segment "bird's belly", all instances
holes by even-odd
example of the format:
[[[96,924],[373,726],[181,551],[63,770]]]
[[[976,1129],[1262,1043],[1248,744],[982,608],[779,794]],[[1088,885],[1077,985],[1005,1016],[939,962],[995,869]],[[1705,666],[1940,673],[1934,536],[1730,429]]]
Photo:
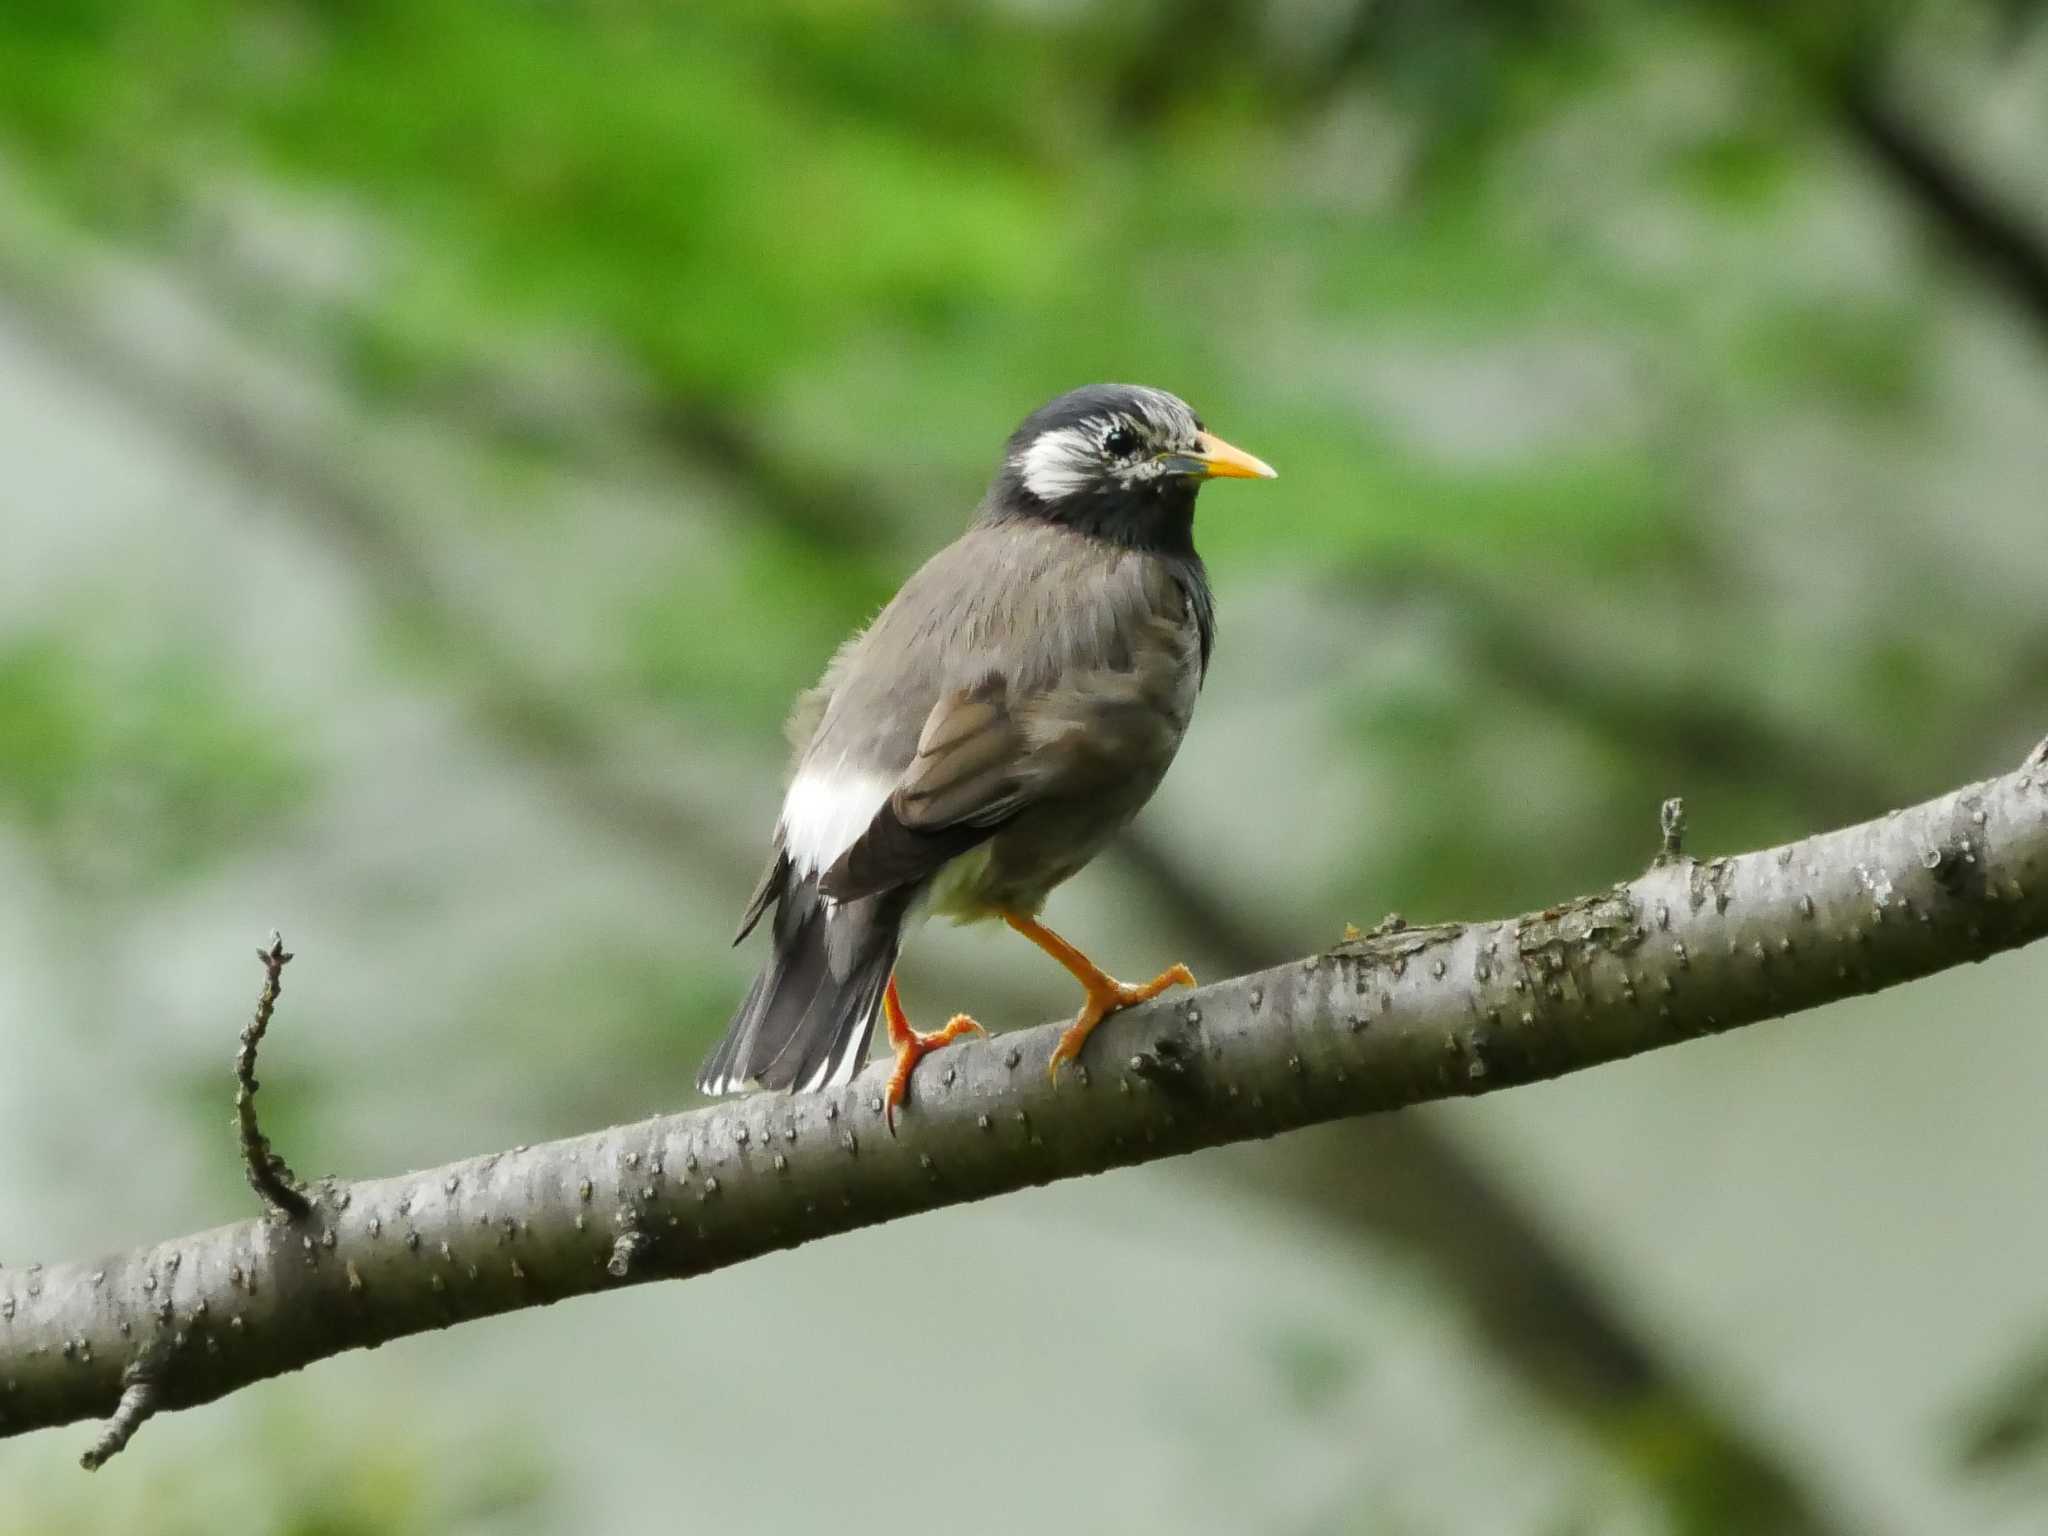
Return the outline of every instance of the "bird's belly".
[[[993,845],[985,843],[948,862],[934,878],[920,904],[928,916],[948,918],[958,924],[995,916],[995,908],[984,894]]]
[[[1016,819],[986,843],[950,862],[935,879],[927,897],[927,913],[962,923],[994,917],[1004,910],[1035,916],[1052,890],[1084,868],[1136,814],[1157,780],[1148,774],[1142,781],[1121,786],[1122,792],[1038,805]]]

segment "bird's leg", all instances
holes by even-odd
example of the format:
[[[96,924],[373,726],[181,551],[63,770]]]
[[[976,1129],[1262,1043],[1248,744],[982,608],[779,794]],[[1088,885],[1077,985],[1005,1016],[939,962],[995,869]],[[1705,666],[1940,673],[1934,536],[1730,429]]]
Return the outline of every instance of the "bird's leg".
[[[1080,982],[1086,995],[1084,1005],[1056,1045],[1049,1063],[1049,1073],[1056,1085],[1059,1065],[1076,1057],[1090,1034],[1103,1019],[1122,1008],[1151,999],[1175,984],[1193,987],[1196,980],[1187,966],[1179,963],[1143,985],[1125,984],[1108,975],[1069,942],[1033,918],[1006,909],[1001,914],[1008,925],[1049,954]]]
[[[912,1071],[924,1055],[954,1041],[965,1033],[985,1033],[975,1020],[964,1014],[956,1014],[939,1030],[929,1033],[919,1033],[910,1026],[901,1004],[893,970],[884,992],[883,1005],[890,1044],[895,1053],[896,1063],[885,1093],[885,1118],[890,1134],[894,1136],[894,1112],[905,1100]]]

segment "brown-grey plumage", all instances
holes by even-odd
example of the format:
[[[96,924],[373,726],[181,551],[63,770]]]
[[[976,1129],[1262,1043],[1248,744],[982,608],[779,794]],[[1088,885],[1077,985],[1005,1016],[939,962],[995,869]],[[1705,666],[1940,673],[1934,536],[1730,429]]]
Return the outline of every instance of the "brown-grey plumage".
[[[826,674],[831,702],[799,765],[847,762],[877,766],[896,785],[862,836],[832,864],[821,886],[826,897],[849,902],[936,876],[950,861],[986,839],[986,856],[935,894],[938,914],[969,919],[1004,908],[1035,914],[1052,888],[1079,870],[1150,797],[1179,747],[1202,679],[1201,636],[1187,586],[1201,577],[1147,553],[1104,546],[1096,537],[1052,523],[980,525],[933,559]]]
[[[1088,863],[1156,790],[1188,727],[1214,635],[1211,593],[1190,536],[1196,484],[1203,475],[1272,473],[1209,435],[1177,398],[1129,386],[1098,386],[1062,397],[1027,419],[1013,436],[973,526],[914,574],[868,628],[845,644],[791,718],[794,765],[770,865],[745,913],[742,938],[774,907],[774,952],[699,1079],[705,1091],[726,1091],[752,1078],[769,1087],[813,1087],[848,1080],[863,1059],[907,920],[928,912],[964,921],[1002,915],[1035,916],[1051,890]]]

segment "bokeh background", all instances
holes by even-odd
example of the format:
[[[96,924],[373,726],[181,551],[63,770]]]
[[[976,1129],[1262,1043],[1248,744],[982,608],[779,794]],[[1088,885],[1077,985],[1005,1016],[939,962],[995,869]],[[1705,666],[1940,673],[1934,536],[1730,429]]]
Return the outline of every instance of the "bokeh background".
[[[1627,875],[1653,851],[1657,802],[1686,796],[1695,851],[1728,851],[1865,817],[2011,765],[2048,727],[2048,24],[2034,4],[1248,0],[693,0],[7,0],[0,53],[0,1262],[83,1255],[247,1215],[230,1122],[229,1058],[272,925],[298,952],[263,1070],[266,1124],[302,1172],[383,1173],[677,1107],[758,955],[725,947],[775,812],[785,703],[908,570],[961,526],[1014,420],[1051,393],[1105,377],[1172,387],[1283,477],[1205,496],[1198,530],[1222,604],[1217,660],[1183,758],[1127,843],[1055,898],[1049,916],[1123,971],[1228,974],[1334,940],[1346,922],[1497,915]],[[162,1421],[96,1478],[76,1470],[82,1430],[0,1443],[0,1531],[23,1534],[899,1530],[1320,1533],[2029,1532],[2048,1528],[2046,955],[2038,950],[1802,1019],[1493,1098],[1306,1134],[908,1221],[685,1284],[584,1301],[355,1356]],[[1068,980],[1007,935],[931,929],[905,971],[911,1008],[1024,1025],[1070,1007]]]

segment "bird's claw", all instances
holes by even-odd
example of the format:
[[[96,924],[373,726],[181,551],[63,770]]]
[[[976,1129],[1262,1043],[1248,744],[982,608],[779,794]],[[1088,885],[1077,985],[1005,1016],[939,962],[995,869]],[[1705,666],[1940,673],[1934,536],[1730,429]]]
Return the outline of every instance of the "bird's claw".
[[[929,1033],[909,1031],[895,1041],[896,1062],[885,1092],[885,1124],[892,1138],[896,1133],[894,1114],[906,1099],[912,1073],[921,1057],[954,1041],[963,1035],[987,1033],[976,1020],[965,1014],[957,1014],[940,1029]]]
[[[1087,1001],[1073,1023],[1062,1034],[1049,1058],[1048,1073],[1053,1089],[1057,1089],[1059,1068],[1064,1062],[1076,1060],[1089,1035],[1105,1018],[1122,1009],[1154,998],[1174,985],[1196,986],[1195,976],[1185,964],[1176,964],[1146,984],[1126,984],[1104,976],[1102,986],[1089,988]]]

